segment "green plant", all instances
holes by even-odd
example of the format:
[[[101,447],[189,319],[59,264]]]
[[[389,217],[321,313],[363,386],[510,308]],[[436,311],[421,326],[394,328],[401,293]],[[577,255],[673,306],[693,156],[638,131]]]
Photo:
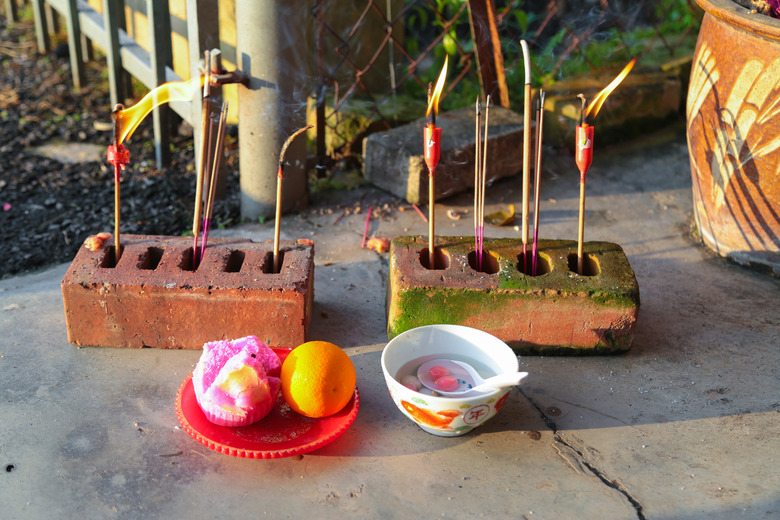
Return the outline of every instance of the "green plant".
[[[660,21],[660,28],[662,34],[674,33],[672,34],[682,33],[692,28],[696,33],[701,22],[702,13],[700,9],[695,9],[687,0],[657,0],[655,11],[656,18]]]
[[[411,97],[425,99],[427,95],[427,84],[436,81],[446,56],[449,56],[450,69],[448,75],[448,82],[455,77],[453,70],[457,70],[460,57],[471,53],[474,47],[469,23],[467,4],[462,0],[433,0],[433,9],[427,5],[416,5],[407,19],[406,30],[406,48],[410,56],[417,56],[441,34],[441,44],[433,47],[432,52],[434,65],[424,70],[418,68],[414,71],[423,84],[410,80],[404,84],[403,92]],[[441,102],[440,109],[445,110],[464,105],[463,101],[468,99],[472,102],[479,90],[479,85],[475,74],[470,74],[460,81],[457,88],[448,92]]]
[[[649,68],[692,53],[702,14],[692,0],[657,0],[651,4],[653,11],[648,19],[631,27],[615,26],[605,29],[566,19],[548,19],[549,11],[534,12],[526,0],[496,0],[496,11],[507,85],[512,108],[517,109],[523,98],[525,70],[520,42],[524,39],[532,44],[533,80],[534,87],[546,86],[557,81],[606,69],[621,68],[632,58],[638,56],[640,66]],[[397,70],[397,77],[407,76],[394,94],[392,103],[353,96],[347,104],[353,108],[364,102],[368,108],[359,112],[366,122],[379,117],[387,121],[403,122],[423,117],[427,96],[427,85],[436,81],[447,55],[449,62],[445,94],[440,103],[440,112],[472,105],[481,89],[467,0],[405,0],[407,5],[404,38],[405,50],[411,62],[407,62],[407,70]],[[338,118],[342,110],[346,119],[352,117],[343,105],[335,117],[331,113],[327,116],[328,126],[338,128],[328,154],[344,145],[337,142],[351,123]],[[607,23],[625,22],[627,18],[617,20],[610,5],[605,14]],[[312,182],[313,189],[330,189],[329,182]],[[605,23],[603,17],[591,17],[592,24]],[[361,121],[357,126],[361,132],[370,125]]]

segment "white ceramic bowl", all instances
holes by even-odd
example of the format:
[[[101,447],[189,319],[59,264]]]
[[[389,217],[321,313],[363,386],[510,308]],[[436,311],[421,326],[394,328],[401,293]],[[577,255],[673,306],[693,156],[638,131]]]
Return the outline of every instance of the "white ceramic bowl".
[[[397,407],[424,431],[441,436],[456,436],[465,434],[494,416],[504,404],[511,387],[507,387],[474,397],[452,398],[429,395],[411,390],[400,383],[402,377],[409,374],[416,374],[417,368],[428,359],[441,358],[455,359],[469,363],[485,378],[500,374],[517,372],[520,368],[517,356],[507,344],[492,335],[477,329],[458,325],[428,325],[409,330],[393,338],[384,348],[381,359],[382,370],[391,396]]]

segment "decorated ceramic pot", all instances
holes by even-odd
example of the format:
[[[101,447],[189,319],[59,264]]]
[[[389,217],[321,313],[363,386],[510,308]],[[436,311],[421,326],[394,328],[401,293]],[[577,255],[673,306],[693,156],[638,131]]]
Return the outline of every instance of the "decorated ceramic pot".
[[[752,13],[731,0],[696,0],[705,11],[693,62],[687,101],[687,132],[693,183],[694,213],[699,232],[705,244],[719,254],[744,264],[755,264],[772,269],[780,275],[780,104],[780,20],[762,14]]]

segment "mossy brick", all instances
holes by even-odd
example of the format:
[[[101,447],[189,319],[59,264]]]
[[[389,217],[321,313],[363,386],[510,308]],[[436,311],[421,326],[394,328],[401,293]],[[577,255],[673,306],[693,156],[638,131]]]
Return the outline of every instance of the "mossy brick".
[[[118,263],[114,261],[114,243],[109,239],[97,252],[81,247],[61,283],[69,342],[74,344],[110,347],[143,347],[200,349],[205,342],[254,335],[269,345],[294,347],[306,341],[309,329],[313,302],[314,244],[309,240],[280,242],[282,261],[278,274],[272,272],[272,241],[259,242],[243,239],[211,239],[198,268],[192,269],[193,238],[134,235],[122,235],[122,253]]]
[[[437,269],[427,269],[427,237],[403,236],[392,239],[387,294],[387,329],[389,339],[414,327],[433,324],[456,324],[474,327],[493,334],[521,353],[558,354],[615,353],[630,350],[640,304],[638,283],[622,248],[611,242],[586,242],[583,247],[586,260],[585,276],[576,275],[577,242],[569,240],[539,240],[540,263],[537,277],[524,274],[522,243],[519,239],[485,239],[484,249],[489,256],[481,273],[474,268],[474,237],[437,237]],[[529,270],[531,244],[528,248]]]
[[[363,142],[364,174],[367,181],[413,204],[427,203],[429,173],[423,157],[423,128],[428,120],[423,118],[414,122],[368,136]],[[475,128],[475,111],[472,107],[441,113],[437,117],[437,124],[442,130],[441,158],[435,173],[435,198],[440,199],[474,187]],[[517,174],[522,170],[523,117],[511,110],[492,105],[489,114],[488,157],[501,157],[500,161],[494,161],[488,169],[488,182]]]

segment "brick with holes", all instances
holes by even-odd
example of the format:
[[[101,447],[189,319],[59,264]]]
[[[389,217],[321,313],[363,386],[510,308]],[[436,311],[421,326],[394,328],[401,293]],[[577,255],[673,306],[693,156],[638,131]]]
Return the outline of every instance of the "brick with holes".
[[[281,241],[281,267],[278,273],[272,273],[272,241],[256,242],[245,239],[211,239],[200,263],[193,271],[192,238],[136,235],[123,235],[120,261],[115,263],[113,240],[109,239],[96,251],[81,247],[61,283],[64,302],[68,339],[72,344],[111,347],[146,347],[188,349],[200,349],[205,342],[254,335],[271,346],[294,347],[307,340],[313,302],[314,244],[311,240]]]
[[[576,354],[625,352],[630,348],[640,305],[638,282],[620,245],[607,242],[588,242],[584,243],[585,265],[583,276],[577,275],[577,242],[568,240],[540,240],[536,277],[532,275],[532,264],[525,265],[520,239],[485,238],[481,271],[477,268],[473,237],[436,237],[435,269],[429,269],[427,237],[406,236],[394,238],[391,243],[387,300],[388,337],[392,338],[408,329],[431,324],[455,324],[469,326],[491,333],[519,352],[526,354]]]

